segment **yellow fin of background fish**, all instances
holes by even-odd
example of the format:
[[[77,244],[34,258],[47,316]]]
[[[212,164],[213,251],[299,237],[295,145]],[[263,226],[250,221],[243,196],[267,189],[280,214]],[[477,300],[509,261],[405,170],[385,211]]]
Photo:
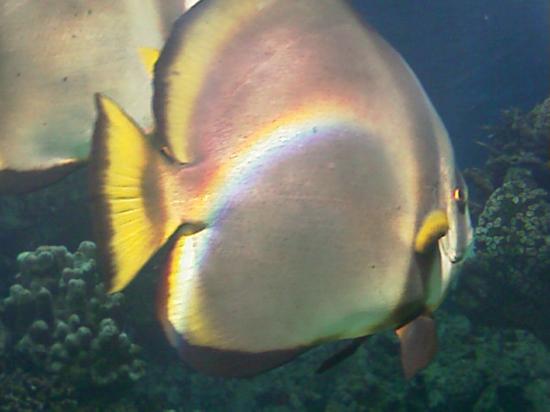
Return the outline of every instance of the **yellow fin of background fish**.
[[[160,55],[160,50],[156,48],[146,47],[141,47],[138,51],[143,64],[147,73],[151,77],[153,77],[155,65]]]
[[[110,292],[119,291],[131,281],[142,267],[180,225],[178,219],[171,216],[165,182],[171,175],[167,161],[153,148],[140,128],[110,99],[97,94],[96,101],[98,116],[93,142],[90,169],[91,189],[93,193],[93,216],[103,262],[105,262]]]
[[[434,210],[425,218],[415,240],[415,251],[419,253],[426,253],[429,249],[438,239],[446,234],[449,228],[448,219],[446,213],[442,210]]]

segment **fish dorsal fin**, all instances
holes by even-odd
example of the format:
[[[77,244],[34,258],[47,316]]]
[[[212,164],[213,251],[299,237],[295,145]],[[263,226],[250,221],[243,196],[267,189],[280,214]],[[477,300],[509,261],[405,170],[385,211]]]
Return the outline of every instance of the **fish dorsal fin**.
[[[154,73],[154,68],[157,61],[160,55],[160,50],[156,48],[148,47],[141,47],[138,51],[142,62],[147,73],[151,78]]]
[[[416,236],[414,248],[417,253],[424,253],[430,250],[430,249],[437,241],[440,238],[446,234],[449,228],[449,222],[446,214],[442,209],[437,209],[428,214],[425,218]]]
[[[403,371],[406,379],[410,379],[420,370],[426,367],[434,357],[437,350],[437,337],[434,319],[426,315],[421,315],[412,321],[397,329],[396,333],[400,340],[401,348],[401,356]]]
[[[199,96],[211,67],[215,64],[215,58],[230,37],[247,19],[272,0],[261,1],[255,0],[226,0],[222,1],[199,2],[177,21],[157,64],[154,82],[155,90],[153,104],[157,127],[158,136],[180,163],[191,163],[195,157],[190,141],[191,122],[196,100]]]

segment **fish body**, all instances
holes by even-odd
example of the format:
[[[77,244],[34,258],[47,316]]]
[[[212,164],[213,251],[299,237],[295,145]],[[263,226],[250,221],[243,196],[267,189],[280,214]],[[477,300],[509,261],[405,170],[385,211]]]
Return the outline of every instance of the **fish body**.
[[[157,249],[166,243],[170,244],[158,312],[169,339],[189,364],[207,373],[229,376],[251,375],[276,366],[316,344],[334,340],[356,338],[390,328],[399,329],[404,343],[416,353],[403,357],[407,376],[427,364],[433,349],[419,355],[418,333],[436,339],[429,315],[440,304],[471,237],[465,185],[455,167],[452,148],[446,130],[409,66],[382,38],[357,18],[345,1],[323,0],[269,1],[252,0],[230,1],[203,0],[177,21],[158,61],[154,75],[155,146],[163,149],[155,152],[139,127],[111,100],[98,96],[98,114],[92,159],[92,183],[97,202],[98,235],[113,291],[123,288]],[[133,147],[135,162],[120,154],[125,147]]]
[[[152,0],[139,2],[98,0],[72,1],[55,1],[5,0],[0,7],[0,94],[3,98],[0,102],[0,193],[33,189],[58,178],[86,159],[89,153],[94,119],[93,93],[101,89],[121,102],[133,116],[145,126],[153,124],[150,109],[151,88],[149,76],[143,68],[138,53],[140,47],[161,47],[172,23],[182,12],[180,2],[175,0],[160,1]]]

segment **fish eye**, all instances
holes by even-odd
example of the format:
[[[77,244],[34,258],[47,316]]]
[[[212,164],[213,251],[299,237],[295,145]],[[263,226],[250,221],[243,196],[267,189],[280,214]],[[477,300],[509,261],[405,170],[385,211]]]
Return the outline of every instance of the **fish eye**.
[[[465,192],[462,188],[458,187],[456,187],[452,192],[452,199],[455,201],[460,212],[463,213],[465,212],[466,204],[466,196]]]
[[[460,188],[458,187],[453,190],[453,199],[456,201],[465,201],[465,196],[464,191]]]

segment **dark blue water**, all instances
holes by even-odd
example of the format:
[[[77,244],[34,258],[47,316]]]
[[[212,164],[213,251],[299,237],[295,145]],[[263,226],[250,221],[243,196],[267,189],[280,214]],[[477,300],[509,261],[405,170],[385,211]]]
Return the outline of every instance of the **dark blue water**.
[[[368,1],[356,0],[354,6],[405,58],[418,76],[446,125],[453,140],[460,164],[466,166],[478,163],[485,154],[472,141],[484,135],[479,127],[496,122],[504,108],[517,107],[526,110],[546,97],[550,88],[550,31],[548,27],[548,17],[550,13],[550,2],[543,0],[524,1],[520,0],[450,1],[415,0],[411,1],[383,0]]]

